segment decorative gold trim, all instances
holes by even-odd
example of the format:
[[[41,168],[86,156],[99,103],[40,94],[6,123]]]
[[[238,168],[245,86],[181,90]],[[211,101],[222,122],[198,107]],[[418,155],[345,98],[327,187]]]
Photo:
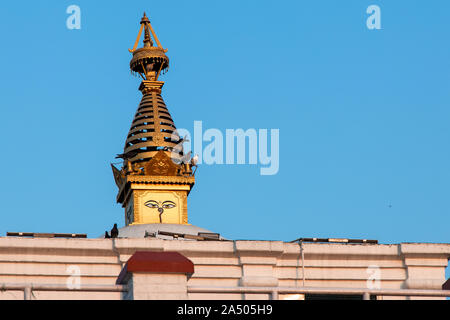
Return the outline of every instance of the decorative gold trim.
[[[140,85],[139,88],[143,95],[146,95],[151,93],[155,93],[155,96],[152,96],[154,102],[155,101],[156,102],[155,98],[157,98],[156,94],[161,94],[162,88],[164,86],[164,82],[162,81],[157,81],[143,80]]]
[[[180,203],[182,204],[180,220],[181,225],[182,224],[188,224],[188,219],[187,196],[187,192],[185,191],[175,191],[174,194],[180,199]]]
[[[179,172],[182,170],[181,166],[177,165],[173,161],[164,151],[160,150],[153,158],[144,165],[144,175],[149,176],[154,176],[152,175],[161,176],[180,176]]]
[[[188,177],[178,176],[149,176],[139,175],[135,175],[133,176],[127,176],[126,182],[139,183],[149,183],[172,184],[185,184],[194,185],[195,183],[195,177],[193,176]]]
[[[127,50],[134,55],[130,63],[130,69],[134,72],[139,74],[144,80],[157,80],[161,72],[165,72],[169,67],[169,59],[166,55],[167,49],[163,49],[163,48],[153,29],[149,20],[145,14],[141,20],[141,26],[139,30],[138,36],[132,49]],[[144,44],[142,48],[137,49],[138,43],[144,29]],[[154,46],[152,35],[158,45]]]
[[[142,193],[138,190],[134,190],[133,194],[132,195],[134,201],[134,205],[133,212],[134,210],[133,216],[134,214],[134,219],[133,223],[141,223],[141,214],[140,210],[141,206],[140,201],[140,193]]]

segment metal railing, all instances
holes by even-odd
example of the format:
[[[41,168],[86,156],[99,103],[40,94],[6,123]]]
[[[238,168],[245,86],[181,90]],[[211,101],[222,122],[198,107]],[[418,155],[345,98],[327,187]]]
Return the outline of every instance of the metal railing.
[[[307,287],[215,287],[193,286],[188,286],[188,293],[216,293],[229,294],[233,293],[242,294],[269,294],[272,300],[278,300],[279,294],[319,294],[342,295],[361,295],[364,300],[369,300],[371,295],[382,296],[418,297],[450,297],[450,290],[427,290],[405,289],[378,289],[356,288],[329,288]]]
[[[297,294],[348,295],[361,295],[364,300],[369,300],[371,296],[387,296],[410,297],[435,297],[437,298],[450,297],[450,290],[429,290],[407,289],[378,289],[356,288],[329,288],[307,287],[218,287],[196,286],[187,286],[187,293],[226,294],[269,294],[272,300],[278,300],[280,294]],[[31,300],[33,291],[46,291],[85,292],[128,292],[129,289],[127,285],[88,285],[77,288],[70,288],[66,285],[38,284],[0,284],[0,291],[23,291],[25,300]]]

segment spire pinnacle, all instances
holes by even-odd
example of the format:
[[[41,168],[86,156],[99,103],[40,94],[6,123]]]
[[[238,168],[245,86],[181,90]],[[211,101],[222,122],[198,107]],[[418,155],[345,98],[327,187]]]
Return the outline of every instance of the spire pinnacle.
[[[130,67],[131,71],[139,74],[144,80],[157,81],[161,72],[165,73],[168,69],[169,65],[169,59],[165,54],[168,50],[163,48],[153,29],[149,19],[144,11],[144,14],[140,22],[141,26],[135,43],[133,49],[129,49],[129,53],[133,53],[133,57],[130,63]],[[143,47],[138,49],[137,47],[144,28],[144,34]],[[154,44],[153,39],[156,43],[156,47]]]

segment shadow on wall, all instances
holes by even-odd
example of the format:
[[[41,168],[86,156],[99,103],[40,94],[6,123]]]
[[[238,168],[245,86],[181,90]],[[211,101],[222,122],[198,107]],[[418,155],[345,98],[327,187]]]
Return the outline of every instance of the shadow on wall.
[[[446,290],[450,290],[450,260],[449,261],[445,272],[445,276],[447,280],[443,286],[443,289]],[[447,297],[447,300],[450,300],[450,297]]]

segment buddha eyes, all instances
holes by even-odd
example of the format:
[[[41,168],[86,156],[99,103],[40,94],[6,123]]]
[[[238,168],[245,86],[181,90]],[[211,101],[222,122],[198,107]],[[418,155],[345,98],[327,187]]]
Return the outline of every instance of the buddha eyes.
[[[149,207],[150,208],[159,208],[159,206],[158,202],[157,202],[153,200],[149,200],[151,201],[147,201],[145,204],[145,206]]]
[[[150,200],[145,203],[145,206],[148,206],[146,207],[158,209],[160,208],[165,209],[170,209],[176,207],[176,204],[172,201],[163,201],[160,206],[160,202],[154,200]]]
[[[170,201],[164,201],[162,205],[162,208],[166,209],[170,209],[176,207],[176,204],[174,202]]]

